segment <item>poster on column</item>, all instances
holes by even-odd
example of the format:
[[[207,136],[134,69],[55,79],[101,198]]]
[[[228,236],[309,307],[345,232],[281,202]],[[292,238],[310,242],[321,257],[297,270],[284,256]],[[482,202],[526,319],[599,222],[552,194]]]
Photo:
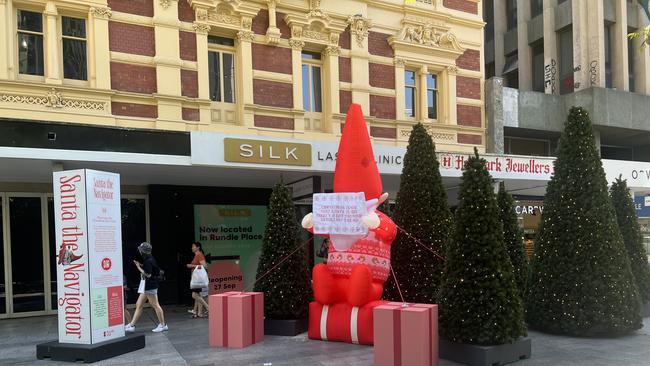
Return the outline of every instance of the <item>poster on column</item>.
[[[118,174],[87,170],[73,170],[53,173],[55,222],[55,231],[57,251],[57,278],[59,343],[93,344],[124,336],[123,314],[122,267],[121,238],[120,181]]]
[[[250,287],[255,279],[264,236],[267,208],[263,206],[241,205],[194,205],[195,240],[201,242],[205,254],[213,260],[208,269],[210,284],[209,293],[216,293]],[[220,257],[238,257],[238,260],[224,262],[219,260]],[[232,266],[239,266],[238,270]]]

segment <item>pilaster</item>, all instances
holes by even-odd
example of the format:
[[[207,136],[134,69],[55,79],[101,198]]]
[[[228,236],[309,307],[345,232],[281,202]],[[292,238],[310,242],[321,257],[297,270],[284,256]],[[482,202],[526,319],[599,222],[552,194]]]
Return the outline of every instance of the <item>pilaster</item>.
[[[532,74],[533,76],[532,63],[531,48],[528,43],[528,23],[530,19],[530,1],[518,2],[517,11],[517,27],[518,49],[518,70],[519,90],[526,91],[532,90]]]
[[[303,104],[302,85],[302,50],[305,45],[303,41],[296,39],[290,39],[289,42],[292,48],[291,56],[292,60],[293,100],[293,108],[296,110],[303,110],[304,108]],[[297,116],[294,121],[294,130],[297,132],[304,132],[305,128],[305,121],[303,116]]]
[[[110,54],[109,47],[108,24],[109,19],[112,13],[110,8],[95,7],[91,7],[89,11],[88,20],[88,34],[89,58],[88,62],[89,70],[89,80],[91,88],[103,89],[107,90],[111,88],[110,79]]]
[[[347,21],[350,25],[352,35],[350,44],[351,50],[351,80],[352,102],[360,104],[364,113],[368,115],[370,111],[369,98],[369,63],[368,40],[367,36],[371,23],[366,23],[365,29],[358,31],[354,28],[354,22],[352,19]],[[363,32],[357,37],[358,32]]]
[[[339,58],[340,50],[338,46],[327,46],[322,54],[324,59],[324,71],[323,85],[324,89],[323,112],[323,131],[330,133],[334,130],[333,126],[334,124],[333,115],[340,112],[339,91]]]
[[[247,127],[254,127],[254,115],[252,111],[246,109],[246,105],[254,105],[253,73],[252,64],[252,43],[254,36],[252,31],[239,31],[237,34],[237,40],[236,44],[238,57],[236,57],[237,68],[240,72],[239,75],[242,79],[241,84],[241,91],[237,94],[239,98],[238,106],[239,110],[239,116],[240,124]]]
[[[403,120],[406,118],[405,111],[405,61],[397,57],[394,61],[395,69],[395,82],[396,104],[396,120]]]
[[[281,33],[277,25],[276,16],[276,12],[277,0],[267,0],[268,9],[269,17],[269,26],[266,32],[266,39],[267,43],[272,44],[276,44],[280,41]]]
[[[447,92],[441,94],[447,95],[444,97],[446,100],[443,111],[444,115],[443,121],[445,124],[456,125],[457,123],[457,111],[456,107],[457,103],[457,98],[456,93],[457,87],[456,83],[457,71],[457,66],[448,66],[444,72],[446,83],[444,90],[447,90]]]
[[[557,6],[557,0],[543,0],[543,32],[544,54],[544,88],[546,94],[559,94],[560,89],[559,80],[558,55],[557,42],[557,36],[555,30],[555,6]]]
[[[619,90],[629,91],[629,79],[627,39],[627,0],[615,0],[616,23],[613,26],[613,35],[611,38],[612,76],[613,86]]]
[[[504,36],[507,31],[506,14],[506,1],[494,1],[494,29],[495,33],[494,38],[495,53],[494,57],[495,61],[495,75],[501,77],[505,63],[504,45]]]
[[[420,67],[417,74],[418,78],[417,98],[416,107],[417,107],[416,120],[421,121],[425,121],[428,117],[428,102],[426,93],[428,68],[424,65]]]
[[[12,32],[9,28],[9,24],[10,24],[8,15],[9,13],[7,4],[6,0],[0,0],[0,39],[7,44],[12,44],[7,42],[9,41],[8,35]],[[0,47],[0,79],[8,79],[9,73],[9,61],[11,57],[10,54],[9,47]]]
[[[209,25],[195,22],[194,26],[196,38],[197,64],[198,86],[198,98],[204,100],[209,100],[209,85],[208,72],[209,68],[208,61],[208,42],[207,38],[209,29],[210,29]],[[209,105],[204,105],[202,104],[199,111],[200,115],[200,121],[211,121],[211,110]]]
[[[646,47],[641,51],[642,40],[642,36],[634,40],[634,45],[635,50],[634,54],[635,86],[635,93],[650,95],[650,47]],[[638,19],[639,29],[635,30],[638,32],[643,30],[646,26],[650,25],[650,22],[643,11],[639,10],[638,13]]]
[[[58,14],[56,5],[53,1],[49,1],[46,5],[44,13],[44,46],[45,68],[45,82],[49,84],[62,84],[62,80],[60,68],[60,60],[63,60],[60,56],[58,35],[57,28],[57,20]]]

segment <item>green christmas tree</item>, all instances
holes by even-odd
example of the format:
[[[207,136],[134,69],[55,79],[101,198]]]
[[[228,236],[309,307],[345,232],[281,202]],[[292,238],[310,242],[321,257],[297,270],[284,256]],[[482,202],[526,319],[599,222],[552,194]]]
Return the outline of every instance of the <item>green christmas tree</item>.
[[[587,111],[578,107],[572,107],[560,140],[554,167],[554,173],[547,187],[544,210],[531,267],[531,275],[528,283],[526,301],[527,319],[530,326],[547,332],[581,336],[607,336],[625,333],[641,327],[639,293],[630,269],[630,265],[616,219],[616,215],[608,191],[606,178],[595,143],[591,124]]]
[[[311,298],[311,287],[307,259],[307,246],[303,246],[300,250],[291,254],[300,244],[299,237],[299,229],[290,191],[283,183],[278,183],[273,189],[270,199],[262,250],[257,272],[258,281],[255,286],[255,291],[264,292],[265,317],[269,319],[299,319],[306,318],[308,311],[308,305]],[[282,264],[278,265],[286,256],[290,256]]]
[[[435,303],[442,270],[442,261],[430,251],[443,255],[442,250],[448,240],[451,224],[451,216],[447,203],[447,197],[440,174],[433,141],[422,124],[416,124],[412,130],[405,156],[399,191],[396,201],[396,206],[393,218],[397,225],[405,230],[411,237],[400,232],[392,245],[391,262],[401,291],[406,301],[421,303]],[[391,275],[385,286],[385,298],[396,300],[400,300],[400,294]],[[415,243],[415,237],[421,244]]]
[[[512,265],[505,247],[499,209],[496,201],[491,178],[485,166],[485,160],[480,158],[475,148],[475,154],[466,161],[459,193],[459,202],[455,218],[455,227],[451,242],[445,250],[446,259],[442,284],[439,295],[439,313],[440,335],[454,342],[487,345],[494,345],[510,343],[526,335],[523,306],[515,281]]]
[[[618,224],[627,252],[633,274],[643,303],[650,303],[650,268],[646,251],[643,245],[643,237],[637,219],[635,208],[625,180],[618,178],[612,185],[610,191],[612,201],[616,214]]]
[[[523,300],[528,272],[528,262],[525,251],[523,239],[523,233],[517,222],[517,216],[514,210],[514,206],[515,202],[512,196],[506,192],[504,182],[500,182],[497,200],[499,208],[499,213],[503,228],[504,241],[508,254],[513,267],[515,279],[520,296]]]

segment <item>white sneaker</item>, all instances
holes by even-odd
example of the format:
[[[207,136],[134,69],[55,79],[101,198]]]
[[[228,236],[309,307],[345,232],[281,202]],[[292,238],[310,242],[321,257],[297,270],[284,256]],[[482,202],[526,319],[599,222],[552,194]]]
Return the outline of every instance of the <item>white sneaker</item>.
[[[166,325],[159,324],[156,328],[152,330],[152,332],[157,333],[161,332],[166,331],[168,330],[168,326]]]
[[[125,327],[125,332],[127,332],[131,333],[135,332],[135,326],[131,325],[132,324],[127,324]]]
[[[191,309],[190,310],[189,308],[188,313],[192,314],[196,314],[195,310]]]

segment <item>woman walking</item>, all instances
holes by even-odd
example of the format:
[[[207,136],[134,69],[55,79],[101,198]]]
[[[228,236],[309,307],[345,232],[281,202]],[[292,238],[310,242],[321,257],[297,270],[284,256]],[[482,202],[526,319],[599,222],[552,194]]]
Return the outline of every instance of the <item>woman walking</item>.
[[[163,310],[159,304],[157,293],[159,283],[158,279],[160,275],[160,270],[155,259],[152,255],[152,245],[144,241],[138,248],[138,250],[143,258],[143,263],[134,260],[134,264],[141,274],[141,282],[138,291],[140,294],[136,303],[136,308],[131,321],[124,329],[128,332],[134,332],[136,324],[142,314],[144,304],[147,300],[154,309],[159,322],[158,326],[151,331],[158,333],[169,329],[165,322]]]
[[[203,290],[202,288],[191,288],[192,293],[192,297],[194,301],[193,313],[192,318],[203,317],[206,315],[203,311],[204,307],[206,314],[209,308],[207,302],[203,298],[202,294]],[[196,267],[201,266],[207,270],[206,263],[206,259],[202,249],[202,246],[200,242],[195,242],[191,244],[191,249],[194,254],[194,258],[190,264],[187,264],[187,268],[193,271]]]

